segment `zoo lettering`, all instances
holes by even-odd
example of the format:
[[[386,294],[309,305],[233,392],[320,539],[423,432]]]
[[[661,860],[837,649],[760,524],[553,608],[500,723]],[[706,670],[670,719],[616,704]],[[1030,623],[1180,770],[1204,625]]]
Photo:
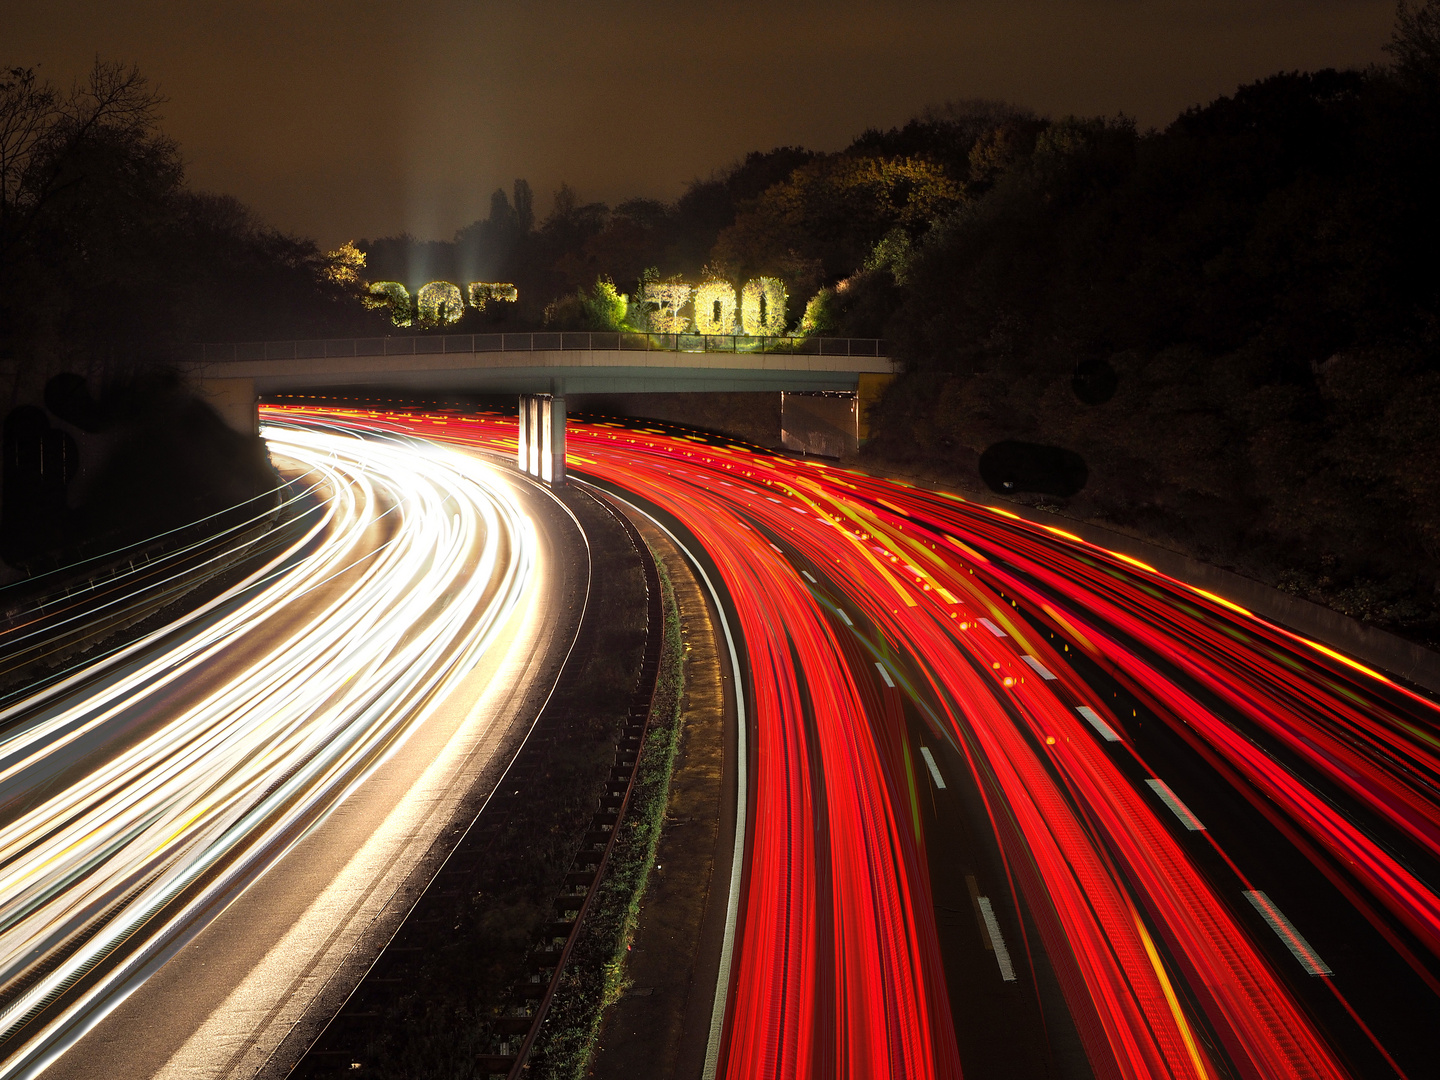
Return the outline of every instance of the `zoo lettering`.
[[[661,333],[742,334],[756,336],[780,336],[785,331],[787,294],[781,279],[761,276],[746,282],[739,295],[729,282],[711,280],[696,286],[685,283],[652,283],[645,285],[641,298],[648,330]],[[423,326],[441,326],[455,323],[462,317],[465,305],[460,287],[450,282],[432,281],[419,289],[413,300],[403,283],[378,281],[370,286],[370,306],[389,309],[396,326],[410,326],[415,319]],[[482,311],[490,301],[515,302],[519,293],[513,284],[476,282],[468,284],[469,307]]]

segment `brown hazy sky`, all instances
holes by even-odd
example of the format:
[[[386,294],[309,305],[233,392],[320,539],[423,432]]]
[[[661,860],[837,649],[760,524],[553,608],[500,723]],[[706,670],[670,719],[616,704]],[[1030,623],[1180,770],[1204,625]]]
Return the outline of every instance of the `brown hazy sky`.
[[[1003,98],[1051,115],[1128,113],[1145,126],[1166,124],[1178,111],[1275,71],[1378,62],[1393,20],[1394,0],[829,0],[716,0],[711,3],[442,0],[44,0],[12,5],[0,19],[0,65],[36,65],[53,81],[66,83],[96,56],[137,62],[169,98],[165,128],[181,142],[193,185],[237,195],[273,224],[325,242],[401,232],[439,239],[487,212],[490,192],[520,176],[531,180],[542,216],[559,181],[570,181],[585,198],[613,202],[632,194],[674,199],[686,183],[752,150],[788,143],[833,151],[866,127],[898,125],[927,104],[964,97]]]

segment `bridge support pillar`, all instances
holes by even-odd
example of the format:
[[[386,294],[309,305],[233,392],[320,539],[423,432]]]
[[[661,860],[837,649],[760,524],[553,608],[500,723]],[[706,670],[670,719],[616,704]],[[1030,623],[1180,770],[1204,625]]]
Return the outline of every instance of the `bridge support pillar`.
[[[523,472],[553,486],[563,484],[565,479],[565,400],[563,394],[530,394],[519,397],[519,424],[517,446],[517,467]]]
[[[530,450],[532,441],[533,413],[531,397],[527,395],[520,395],[518,406],[517,455],[517,468],[523,473],[530,474]]]
[[[554,485],[564,485],[566,478],[566,400],[563,393],[549,395],[549,432],[550,474],[549,481]]]

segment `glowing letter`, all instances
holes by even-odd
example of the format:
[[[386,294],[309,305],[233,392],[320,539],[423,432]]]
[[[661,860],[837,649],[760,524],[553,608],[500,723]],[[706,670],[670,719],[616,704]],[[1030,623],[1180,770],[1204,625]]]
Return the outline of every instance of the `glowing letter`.
[[[418,320],[422,326],[438,326],[452,324],[459,321],[463,313],[463,301],[459,287],[450,282],[434,281],[423,286],[416,295]]]
[[[374,308],[389,308],[393,324],[400,327],[409,327],[412,321],[412,310],[410,294],[402,283],[385,281],[371,284],[369,290],[369,297],[366,301],[367,306]]]
[[[490,300],[514,303],[518,300],[518,290],[514,284],[506,283],[471,282],[468,286],[468,293],[471,306],[478,311],[483,311]]]
[[[652,283],[645,286],[643,298],[645,302],[656,304],[658,309],[649,312],[649,324],[652,331],[662,333],[687,333],[690,329],[690,319],[680,314],[680,310],[691,297],[692,285],[677,283]]]
[[[779,278],[760,277],[747,282],[742,292],[741,303],[741,318],[744,334],[754,336],[783,336],[786,324],[786,308],[787,294],[783,283]]]
[[[697,288],[694,306],[696,328],[699,333],[710,335],[729,335],[735,333],[736,295],[733,286],[723,281],[707,281]]]

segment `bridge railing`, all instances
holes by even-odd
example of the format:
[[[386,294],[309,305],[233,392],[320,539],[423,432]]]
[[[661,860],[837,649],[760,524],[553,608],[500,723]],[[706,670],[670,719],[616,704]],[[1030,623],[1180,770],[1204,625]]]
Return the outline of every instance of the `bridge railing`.
[[[769,354],[887,357],[885,340],[870,338],[790,337],[612,332],[538,332],[453,335],[434,335],[208,344],[198,344],[182,350],[179,361],[210,362],[306,359],[336,357],[433,355],[451,353],[551,351],[626,351],[651,352]]]

